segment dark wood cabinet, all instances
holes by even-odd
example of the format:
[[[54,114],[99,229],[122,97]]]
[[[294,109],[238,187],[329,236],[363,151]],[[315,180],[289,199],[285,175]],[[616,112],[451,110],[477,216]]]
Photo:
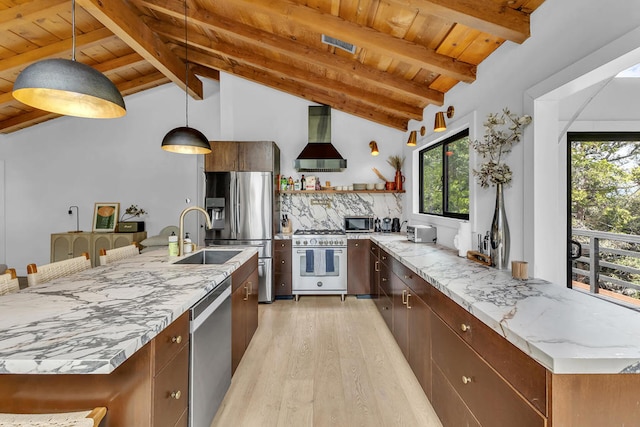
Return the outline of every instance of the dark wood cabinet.
[[[379,247],[375,242],[370,241],[369,246],[369,277],[371,289],[371,294],[372,298],[377,299],[379,296],[379,289],[380,267],[379,251]]]
[[[369,295],[374,293],[370,277],[370,268],[362,268],[369,265],[370,251],[370,239],[349,239],[347,242],[347,261],[348,265],[347,274],[347,293],[350,295]]]
[[[232,373],[234,373],[240,362],[258,326],[258,285],[259,281],[257,265],[257,254],[232,274]]]
[[[273,263],[273,267],[275,294],[277,296],[292,296],[292,242],[288,239],[284,239],[282,240],[274,240]]]
[[[446,381],[481,425],[501,427],[521,426],[526,427],[546,427],[546,418],[541,414],[506,381],[455,332],[450,328],[437,316],[432,316],[433,362],[444,376]],[[434,408],[438,414],[444,426],[459,426],[453,420],[445,419],[448,410],[434,403]],[[442,391],[434,387],[433,393],[434,398]],[[438,401],[443,401],[442,396],[438,396]],[[502,357],[508,358],[509,354]]]
[[[232,171],[255,171],[274,172],[279,173],[280,165],[280,152],[278,147],[273,141],[210,141],[212,152],[205,156],[205,172]]]

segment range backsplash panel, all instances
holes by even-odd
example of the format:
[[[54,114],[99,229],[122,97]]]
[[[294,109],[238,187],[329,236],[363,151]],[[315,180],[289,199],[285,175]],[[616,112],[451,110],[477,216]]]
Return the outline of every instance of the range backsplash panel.
[[[381,218],[388,217],[392,218],[397,217],[402,221],[402,193],[322,193],[308,192],[310,193],[281,194],[281,214],[288,216],[291,221],[293,231],[300,229],[340,229],[344,227],[343,220],[344,216],[370,216]]]

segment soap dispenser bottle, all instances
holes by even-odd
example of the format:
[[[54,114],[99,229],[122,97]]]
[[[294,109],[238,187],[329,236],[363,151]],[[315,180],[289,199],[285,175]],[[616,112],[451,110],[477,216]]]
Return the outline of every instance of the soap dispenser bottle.
[[[176,232],[172,232],[168,239],[169,244],[168,247],[169,252],[169,256],[178,256],[179,251],[178,250],[178,236],[174,233]]]
[[[191,253],[193,250],[193,246],[188,232],[186,232],[185,235],[183,246],[183,254]]]

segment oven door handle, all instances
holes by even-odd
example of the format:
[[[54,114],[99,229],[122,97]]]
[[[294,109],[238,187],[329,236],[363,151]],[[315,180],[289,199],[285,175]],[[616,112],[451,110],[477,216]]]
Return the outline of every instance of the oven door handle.
[[[295,253],[302,254],[306,254],[306,250],[297,250],[297,252]],[[334,253],[342,253],[344,252],[340,249],[333,249]],[[322,248],[325,249],[331,249],[329,248]],[[307,249],[310,250],[314,250],[312,249]]]

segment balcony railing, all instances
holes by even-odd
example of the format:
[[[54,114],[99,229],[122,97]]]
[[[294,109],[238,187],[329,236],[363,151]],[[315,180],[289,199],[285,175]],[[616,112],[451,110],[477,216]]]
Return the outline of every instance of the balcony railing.
[[[602,294],[640,307],[640,269],[620,263],[623,259],[640,259],[640,236],[578,229],[572,229],[573,239],[581,243],[583,255],[572,262],[572,273],[574,274],[573,287],[586,290],[595,294]],[[616,272],[620,272],[639,276],[630,281],[612,277]],[[637,291],[623,293],[624,289]],[[627,249],[617,248],[626,245]]]

